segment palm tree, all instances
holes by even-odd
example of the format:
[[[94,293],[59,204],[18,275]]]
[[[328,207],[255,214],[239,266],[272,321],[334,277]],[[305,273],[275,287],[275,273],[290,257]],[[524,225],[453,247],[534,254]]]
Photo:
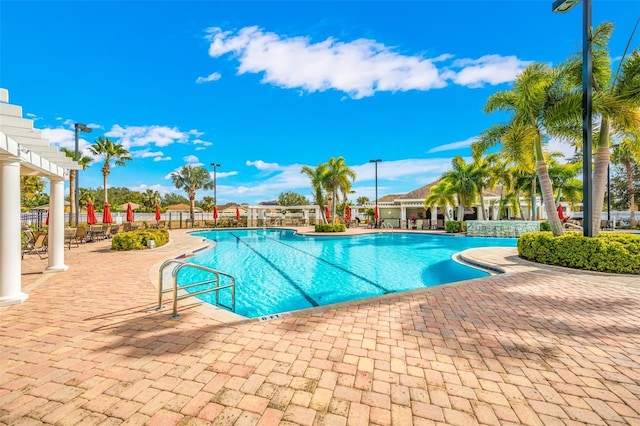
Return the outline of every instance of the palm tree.
[[[125,166],[127,161],[132,159],[129,155],[129,151],[120,144],[114,142],[107,138],[99,137],[96,142],[89,147],[90,152],[96,156],[104,158],[104,164],[102,168],[103,180],[104,202],[108,204],[108,195],[107,178],[110,172],[111,167],[111,163],[113,160],[113,167],[118,166]]]
[[[600,228],[601,217],[603,210],[608,168],[610,160],[610,134],[617,132],[636,129],[640,126],[640,66],[640,48],[635,48],[628,56],[624,55],[615,74],[612,70],[612,63],[609,52],[608,43],[614,27],[612,23],[604,23],[594,30],[591,38],[593,49],[593,107],[594,113],[600,114],[600,129],[596,139],[593,176],[593,187],[592,236],[598,236]],[[568,74],[572,77],[571,81],[581,97],[582,92],[577,89],[582,86],[582,67],[581,54],[577,54],[568,63]],[[574,139],[582,140],[574,135]]]
[[[327,163],[323,163],[314,168],[307,166],[303,166],[300,172],[306,174],[310,178],[311,182],[312,188],[314,192],[315,203],[319,205],[323,219],[323,222],[326,223],[326,219],[324,216],[324,208],[326,204],[325,199],[323,192],[323,185],[327,171]]]
[[[188,165],[184,165],[178,172],[171,173],[170,178],[178,190],[184,188],[189,198],[190,216],[191,222],[193,225],[195,219],[194,212],[196,191],[200,189],[208,190],[213,189],[213,182],[206,168]]]
[[[146,210],[150,212],[154,210],[156,205],[161,204],[161,197],[159,192],[152,189],[148,189],[143,193],[141,194],[141,198],[142,204]]]
[[[75,219],[75,184],[77,177],[77,170],[70,170],[69,179],[69,184],[70,192],[69,196],[70,208],[70,212],[69,225],[73,227],[73,222]],[[78,163],[84,171],[92,162],[93,158],[86,156],[80,152],[78,152]],[[71,150],[63,147],[64,148],[59,149],[68,157],[75,160],[75,150]]]
[[[485,189],[493,189],[497,183],[496,166],[500,157],[498,154],[492,154],[484,156],[487,148],[475,143],[472,146],[472,154],[474,170],[472,175],[477,189],[480,200],[480,207],[478,213],[478,220],[485,220],[485,208],[484,193]]]
[[[441,178],[442,181],[447,182],[455,193],[458,201],[458,220],[461,221],[464,219],[465,208],[471,206],[478,196],[478,191],[477,182],[480,178],[476,175],[477,171],[473,163],[467,164],[461,156],[457,155],[452,159],[452,170],[444,173]]]
[[[331,157],[327,165],[327,170],[323,184],[327,191],[332,194],[332,222],[335,223],[336,213],[336,192],[341,191],[346,201],[346,195],[351,191],[351,181],[355,180],[356,174],[353,170],[346,165],[343,157]]]
[[[356,204],[361,206],[369,202],[370,201],[368,197],[364,196],[361,196],[357,198]]]
[[[542,191],[542,195],[546,212],[553,234],[557,236],[564,234],[563,226],[557,215],[553,193],[553,188],[544,156],[542,147],[544,130],[554,129],[552,125],[567,117],[567,108],[558,108],[559,101],[565,93],[562,89],[562,68],[554,69],[542,63],[536,63],[529,66],[518,76],[512,89],[496,93],[489,98],[484,108],[485,112],[504,111],[511,112],[512,116],[508,124],[496,127],[490,135],[484,142],[490,145],[503,142],[503,148],[515,155],[513,159],[518,163],[535,160],[535,167]],[[537,184],[533,181],[531,186],[532,204],[535,200]]]
[[[446,219],[449,219],[447,205],[456,206],[455,189],[448,181],[441,181],[437,184],[430,188],[430,194],[426,196],[423,202],[425,209],[433,208],[436,205],[443,206],[444,214]]]
[[[637,163],[638,159],[640,159],[640,129],[639,131],[630,133],[624,138],[622,140],[620,144],[614,147],[613,158],[613,162],[617,164],[624,164],[627,178],[629,203],[630,223],[631,228],[635,228],[637,223],[635,216],[635,195],[633,175],[633,163]]]

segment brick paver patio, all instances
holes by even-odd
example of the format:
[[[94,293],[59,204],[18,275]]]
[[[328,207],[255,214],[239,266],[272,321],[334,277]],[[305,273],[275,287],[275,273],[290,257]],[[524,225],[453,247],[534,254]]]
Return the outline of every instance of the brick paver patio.
[[[24,425],[39,424],[260,425],[291,424],[299,425],[546,424],[640,424],[640,278],[532,267],[496,250],[494,262],[508,264],[508,274],[308,311],[279,320],[219,322],[211,309],[191,300],[181,302],[180,319],[170,320],[168,311],[155,312],[156,296],[153,268],[167,258],[201,247],[203,242],[180,231],[171,231],[172,244],[149,252],[110,252],[107,242],[92,243],[65,251],[68,272],[41,275],[47,261],[28,255],[23,262],[23,288],[30,296],[23,304],[0,308],[0,423]],[[472,254],[480,261],[492,257],[490,252]]]

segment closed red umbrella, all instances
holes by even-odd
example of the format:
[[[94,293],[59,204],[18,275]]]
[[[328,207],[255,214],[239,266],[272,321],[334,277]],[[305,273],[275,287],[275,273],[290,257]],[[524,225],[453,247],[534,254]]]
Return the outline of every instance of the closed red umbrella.
[[[48,227],[49,224],[49,211],[47,211],[47,215],[45,223]]]
[[[87,203],[87,221],[88,225],[93,225],[97,223],[97,219],[95,213],[95,208],[91,200],[90,199]]]
[[[351,218],[351,210],[350,206],[346,206],[345,209],[345,218],[346,220],[350,220]]]
[[[218,218],[218,212],[216,207],[214,205],[213,212],[213,218],[216,219]]]
[[[559,204],[558,207],[557,212],[558,210],[558,216],[560,220],[564,220],[564,218],[563,209],[561,204]]]
[[[379,210],[377,205],[375,208],[374,217],[376,220],[379,219]]]
[[[155,211],[155,220],[158,221],[161,219],[161,210],[159,204],[156,204]]]
[[[330,217],[330,211],[328,206],[325,206],[325,216],[328,220]]]
[[[111,223],[113,222],[110,210],[110,207],[108,203],[105,203],[104,206],[102,222],[105,223]]]
[[[239,220],[240,220],[240,216],[241,218],[240,212],[238,206],[236,206],[236,219]]]
[[[126,216],[126,220],[129,222],[133,222],[134,220],[134,216],[132,207],[130,203],[128,203],[127,208]]]

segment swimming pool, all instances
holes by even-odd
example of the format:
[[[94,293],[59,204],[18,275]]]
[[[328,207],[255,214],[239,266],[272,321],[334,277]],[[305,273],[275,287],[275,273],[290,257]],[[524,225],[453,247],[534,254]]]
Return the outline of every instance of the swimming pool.
[[[357,236],[302,236],[285,229],[235,229],[197,232],[193,234],[216,242],[214,247],[193,257],[188,261],[234,275],[236,280],[236,313],[251,318],[353,300],[486,276],[486,272],[458,264],[450,258],[453,254],[469,248],[516,245],[517,238],[487,238],[411,233],[382,233]],[[183,284],[203,280],[205,272],[186,267],[178,274],[178,283]],[[222,303],[230,304],[230,292],[225,290],[220,295]],[[214,303],[215,295],[211,293],[200,296],[203,300]]]

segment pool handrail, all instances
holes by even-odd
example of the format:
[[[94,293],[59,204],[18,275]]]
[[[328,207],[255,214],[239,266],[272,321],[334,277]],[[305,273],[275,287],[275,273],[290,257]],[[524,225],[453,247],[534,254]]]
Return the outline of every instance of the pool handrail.
[[[200,265],[189,263],[176,259],[170,259],[162,263],[159,272],[159,276],[158,287],[159,291],[158,306],[155,310],[161,310],[163,307],[162,302],[164,293],[173,292],[173,313],[171,318],[176,318],[180,316],[177,313],[177,302],[182,299],[216,291],[216,306],[222,306],[229,309],[235,313],[235,277],[230,274]],[[213,279],[201,281],[179,287],[182,289],[208,284],[215,283],[214,287],[192,293],[188,293],[178,296],[178,289],[177,276],[179,271],[184,267],[189,267],[206,271],[214,275]],[[178,264],[171,272],[173,283],[173,288],[164,290],[163,286],[164,276],[164,269],[170,264]],[[220,303],[219,296],[219,291],[227,288],[231,288],[231,301],[232,305],[230,307]],[[220,275],[231,279],[231,284],[220,285]]]

